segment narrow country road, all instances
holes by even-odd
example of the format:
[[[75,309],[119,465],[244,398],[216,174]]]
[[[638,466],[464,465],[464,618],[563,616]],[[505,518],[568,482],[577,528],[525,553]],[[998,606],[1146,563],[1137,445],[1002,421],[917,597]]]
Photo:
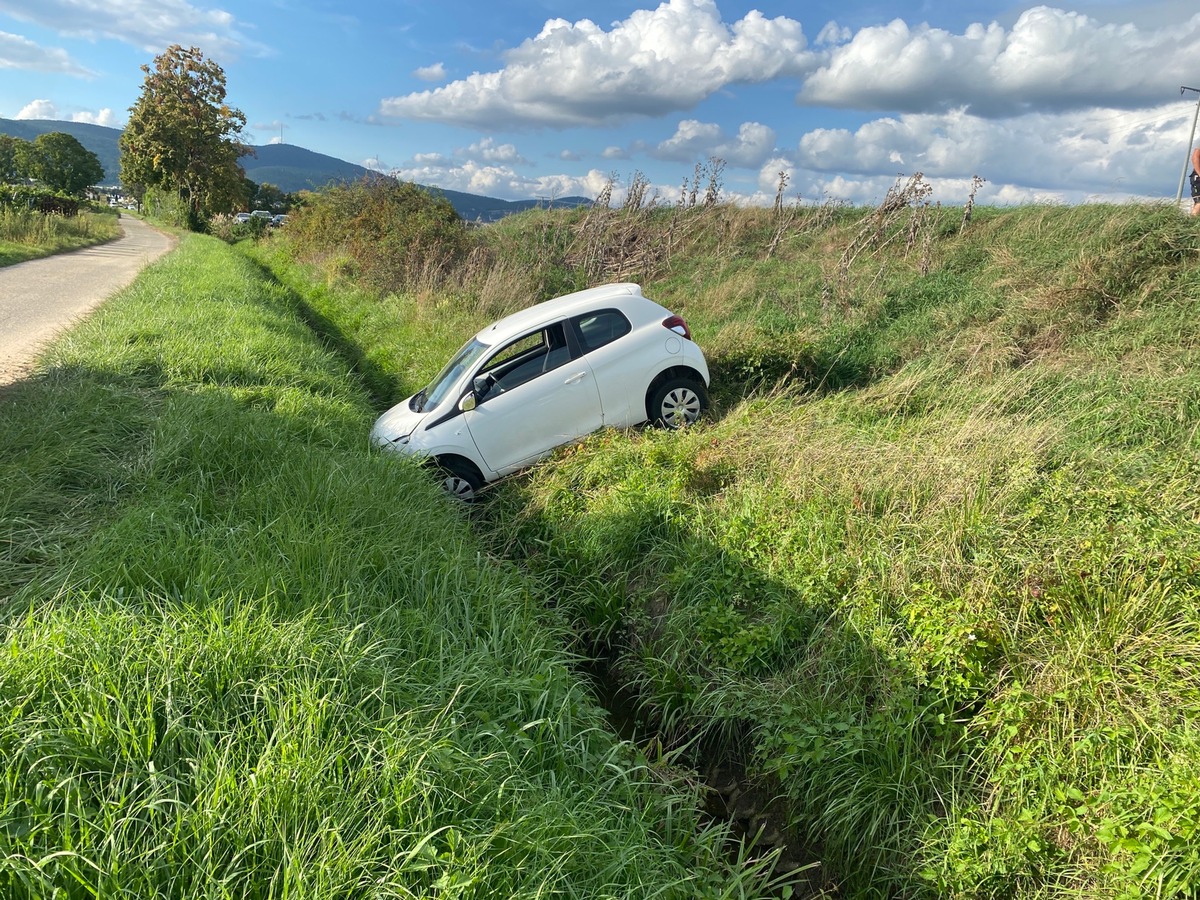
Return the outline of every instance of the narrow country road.
[[[125,235],[113,242],[77,251],[0,268],[0,385],[11,383],[25,375],[45,342],[131,282],[142,268],[172,248],[176,241],[135,218],[124,216],[121,220]]]

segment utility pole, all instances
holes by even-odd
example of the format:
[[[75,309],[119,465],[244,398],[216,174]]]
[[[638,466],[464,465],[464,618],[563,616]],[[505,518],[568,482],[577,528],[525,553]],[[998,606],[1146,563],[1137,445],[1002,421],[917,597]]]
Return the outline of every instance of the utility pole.
[[[1200,88],[1181,86],[1180,90],[1181,96],[1187,91],[1198,93],[1196,110],[1194,114],[1191,131],[1187,148],[1187,154],[1181,174],[1176,200],[1177,205],[1181,202],[1183,194],[1183,187],[1187,176],[1190,163],[1192,150],[1197,124],[1197,119],[1200,118]]]

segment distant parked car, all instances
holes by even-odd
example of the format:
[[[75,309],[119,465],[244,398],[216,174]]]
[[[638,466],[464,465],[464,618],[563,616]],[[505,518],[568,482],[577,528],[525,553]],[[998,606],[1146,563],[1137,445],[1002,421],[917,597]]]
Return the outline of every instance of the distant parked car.
[[[530,465],[557,447],[606,426],[625,427],[647,422],[673,429],[696,421],[708,405],[709,369],[684,320],[643,295],[637,284],[619,283],[584,290],[530,307],[488,326],[465,344],[426,388],[379,416],[371,431],[371,443],[384,449],[425,458],[440,470],[443,487],[455,497],[471,501],[485,484]]]
[[[277,214],[271,217],[270,224],[273,227],[280,227],[286,224],[288,220],[288,215],[284,214]]]
[[[235,215],[235,219],[238,224],[244,224],[250,220],[251,214],[247,212],[240,212]]]
[[[251,217],[264,219],[269,222],[272,218],[272,214],[267,210],[254,210],[250,215]]]

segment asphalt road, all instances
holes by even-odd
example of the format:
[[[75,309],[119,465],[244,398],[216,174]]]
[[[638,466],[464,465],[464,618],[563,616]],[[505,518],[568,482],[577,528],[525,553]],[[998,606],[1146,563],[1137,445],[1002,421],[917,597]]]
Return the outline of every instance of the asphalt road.
[[[142,268],[168,251],[176,244],[173,238],[155,230],[140,220],[125,215],[120,221],[125,232],[121,238],[103,245],[0,268],[0,385],[16,381],[30,371],[33,361],[46,341],[81,318],[113,294],[133,281]]]

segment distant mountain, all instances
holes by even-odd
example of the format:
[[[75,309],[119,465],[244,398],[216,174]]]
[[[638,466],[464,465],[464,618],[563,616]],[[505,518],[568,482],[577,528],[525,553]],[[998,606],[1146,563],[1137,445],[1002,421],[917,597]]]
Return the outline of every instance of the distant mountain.
[[[350,181],[370,175],[379,175],[361,166],[286,143],[252,147],[254,155],[243,156],[241,162],[248,178],[259,184],[268,182],[289,193],[320,188],[334,182]],[[117,185],[119,181],[119,146],[120,130],[91,124],[48,120],[12,120],[0,118],[0,134],[8,134],[30,141],[43,133],[64,132],[72,135],[86,148],[96,155],[105,171],[104,185]],[[489,222],[544,204],[537,200],[509,201],[423,185],[431,192],[443,194],[464,220]],[[587,205],[592,201],[583,197],[555,198],[555,207]]]
[[[289,144],[272,144],[253,147],[253,155],[243,156],[240,161],[248,178],[259,184],[268,182],[289,193],[305,190],[314,190],[325,186],[331,182],[353,181],[372,173],[364,167]]]
[[[509,201],[438,188],[431,186],[422,186],[432,193],[444,195],[463,219],[467,221],[494,222],[508,215],[531,209],[550,205],[546,201],[533,199],[527,200]],[[590,199],[578,196],[555,198],[552,205],[556,208],[586,206],[592,203]]]

